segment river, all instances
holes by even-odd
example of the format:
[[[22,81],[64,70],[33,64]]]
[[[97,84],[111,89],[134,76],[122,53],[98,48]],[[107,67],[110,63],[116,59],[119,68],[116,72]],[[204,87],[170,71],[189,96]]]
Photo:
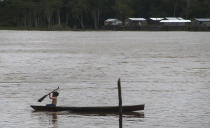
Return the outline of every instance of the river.
[[[67,112],[34,112],[29,105],[45,105],[51,101],[47,98],[41,103],[36,101],[44,95],[55,88],[60,87],[58,106],[106,106],[118,104],[117,85],[118,78],[121,78],[122,93],[123,105],[145,104],[145,110],[129,115],[124,115],[123,120],[123,124],[124,128],[169,128],[177,127],[182,128],[210,128],[210,32],[156,32],[102,31],[15,31],[0,30],[0,37],[0,127],[3,128],[86,128],[118,128],[118,115],[108,114],[78,114]]]

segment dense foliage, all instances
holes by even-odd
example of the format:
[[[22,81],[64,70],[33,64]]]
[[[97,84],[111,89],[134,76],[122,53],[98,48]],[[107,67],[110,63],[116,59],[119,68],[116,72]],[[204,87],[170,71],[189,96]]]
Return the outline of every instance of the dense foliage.
[[[102,26],[105,19],[110,18],[117,18],[123,20],[129,17],[164,17],[171,16],[188,18],[201,17],[210,17],[210,0],[0,0],[0,26],[11,26],[34,27],[54,27],[56,26],[61,27],[82,28],[98,28]]]

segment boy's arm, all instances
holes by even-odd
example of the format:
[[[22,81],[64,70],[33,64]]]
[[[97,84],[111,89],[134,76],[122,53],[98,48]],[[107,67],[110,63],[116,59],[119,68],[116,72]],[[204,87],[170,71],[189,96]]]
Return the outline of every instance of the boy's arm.
[[[51,96],[50,94],[49,97],[51,99],[56,99],[56,97]]]
[[[51,94],[50,92],[49,97],[51,100]]]
[[[49,93],[49,98],[52,99],[51,93],[50,95]]]

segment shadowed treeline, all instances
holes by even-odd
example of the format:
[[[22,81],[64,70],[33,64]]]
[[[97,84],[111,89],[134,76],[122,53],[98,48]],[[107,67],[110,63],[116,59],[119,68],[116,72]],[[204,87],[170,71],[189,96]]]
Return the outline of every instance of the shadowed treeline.
[[[129,17],[167,17],[171,16],[178,17],[190,18],[201,17],[210,17],[210,0],[0,0],[0,26],[23,27],[28,27],[61,28],[65,27],[76,28],[92,28],[96,29],[102,27],[105,19],[110,18],[117,18],[123,20]]]

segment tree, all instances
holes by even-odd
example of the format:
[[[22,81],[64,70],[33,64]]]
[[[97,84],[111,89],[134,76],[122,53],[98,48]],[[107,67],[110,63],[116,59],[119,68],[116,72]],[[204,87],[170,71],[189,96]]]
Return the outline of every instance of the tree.
[[[58,0],[42,0],[41,3],[42,7],[44,11],[45,17],[46,15],[48,27],[50,27],[55,24],[58,23],[56,24],[61,25],[60,10],[61,6],[62,8],[63,2],[64,1]],[[57,20],[54,20],[55,19]]]
[[[114,11],[115,10],[118,17],[118,18],[123,19],[127,18],[133,15],[133,10],[130,5],[131,5],[131,1],[129,0],[117,0],[114,2],[116,2],[114,7]]]
[[[70,4],[72,15],[75,19],[79,20],[80,26],[81,28],[85,28],[84,21],[84,15],[88,9],[87,4],[87,0],[71,0],[69,6]]]
[[[171,16],[180,17],[190,18],[199,17],[210,17],[210,0],[0,0],[0,26],[7,26],[42,27],[63,26],[69,26],[73,27],[76,26],[80,28],[85,28],[89,27],[97,29],[102,25],[104,20],[108,18],[118,18],[123,20],[129,17],[142,17],[146,18],[151,17],[167,17]]]

